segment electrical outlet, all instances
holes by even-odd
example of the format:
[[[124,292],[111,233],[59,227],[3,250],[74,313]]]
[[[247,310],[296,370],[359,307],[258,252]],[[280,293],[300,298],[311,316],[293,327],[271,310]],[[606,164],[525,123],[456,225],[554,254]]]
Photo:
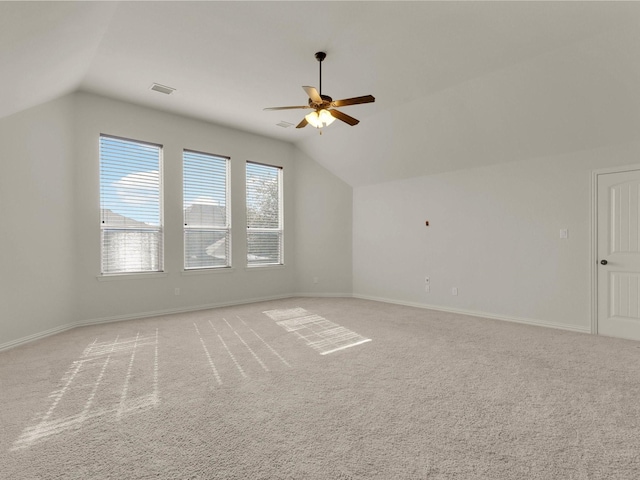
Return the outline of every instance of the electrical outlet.
[[[319,282],[319,281],[318,277],[313,277],[313,282],[314,284],[318,284]]]
[[[453,287],[451,291],[451,293],[453,296],[457,296],[458,294],[458,289],[457,287]]]
[[[431,285],[427,284],[425,286],[425,291],[426,293],[430,293],[430,286]]]
[[[179,296],[181,293],[180,288],[177,288],[177,286],[174,290],[174,294],[175,296]]]

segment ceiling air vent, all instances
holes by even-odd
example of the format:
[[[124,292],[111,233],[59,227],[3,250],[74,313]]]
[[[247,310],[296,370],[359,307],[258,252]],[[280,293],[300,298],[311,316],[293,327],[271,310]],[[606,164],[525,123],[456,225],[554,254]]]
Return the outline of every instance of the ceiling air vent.
[[[177,89],[170,87],[155,83],[149,88],[154,91],[169,95]]]
[[[275,125],[285,128],[289,128],[287,127],[293,126],[293,124],[285,121],[282,121],[278,123]]]

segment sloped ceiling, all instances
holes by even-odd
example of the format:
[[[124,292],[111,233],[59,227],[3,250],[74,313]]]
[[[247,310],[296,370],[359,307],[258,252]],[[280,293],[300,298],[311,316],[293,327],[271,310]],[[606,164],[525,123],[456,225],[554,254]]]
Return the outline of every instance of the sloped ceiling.
[[[0,118],[75,90],[87,91],[213,122],[291,142],[352,186],[598,147],[635,140],[640,129],[640,3],[630,2],[0,2],[0,58],[3,92],[0,96]],[[377,102],[343,109],[362,122],[353,127],[337,122],[322,131],[278,127],[280,121],[297,124],[305,111],[262,111],[265,106],[302,105],[307,101],[301,85],[318,85],[318,65],[313,53],[322,50],[329,54],[323,65],[323,92],[336,99],[372,93]],[[169,97],[148,90],[154,81],[178,89]]]

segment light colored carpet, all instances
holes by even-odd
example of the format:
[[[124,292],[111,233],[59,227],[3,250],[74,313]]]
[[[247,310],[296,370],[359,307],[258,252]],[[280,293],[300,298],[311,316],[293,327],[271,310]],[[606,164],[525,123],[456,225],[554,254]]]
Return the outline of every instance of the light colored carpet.
[[[0,478],[5,479],[471,479],[640,479],[640,343],[488,320],[353,299],[314,299],[300,298],[80,328],[0,353]]]

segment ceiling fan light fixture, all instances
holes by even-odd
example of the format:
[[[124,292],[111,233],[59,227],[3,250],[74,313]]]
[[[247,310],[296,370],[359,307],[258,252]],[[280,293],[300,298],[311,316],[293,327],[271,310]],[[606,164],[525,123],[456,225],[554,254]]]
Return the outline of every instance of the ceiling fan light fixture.
[[[305,118],[309,124],[316,128],[320,128],[325,127],[331,124],[335,119],[328,110],[324,109],[319,110],[321,111],[314,111],[305,116]]]

